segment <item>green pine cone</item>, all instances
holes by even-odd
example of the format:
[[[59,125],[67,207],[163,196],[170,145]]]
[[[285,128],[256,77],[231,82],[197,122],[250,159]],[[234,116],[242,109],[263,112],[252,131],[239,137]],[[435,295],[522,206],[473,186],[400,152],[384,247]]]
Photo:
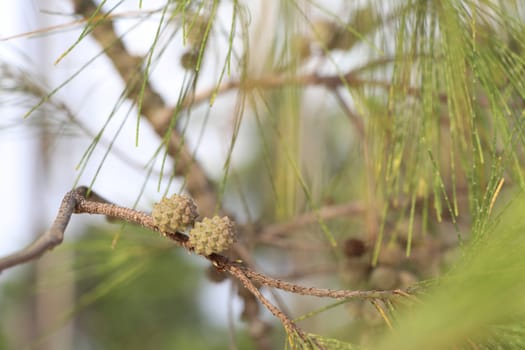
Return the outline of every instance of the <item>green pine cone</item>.
[[[153,208],[152,215],[154,223],[161,231],[172,232],[181,231],[185,231],[189,226],[193,226],[195,220],[198,216],[197,207],[191,198],[185,195],[174,195],[169,198],[163,198],[160,202],[155,204]]]
[[[226,216],[221,218],[215,215],[213,218],[204,218],[201,222],[197,222],[189,234],[189,242],[197,254],[206,256],[215,253],[220,253],[230,248],[234,243],[236,234],[233,221]]]

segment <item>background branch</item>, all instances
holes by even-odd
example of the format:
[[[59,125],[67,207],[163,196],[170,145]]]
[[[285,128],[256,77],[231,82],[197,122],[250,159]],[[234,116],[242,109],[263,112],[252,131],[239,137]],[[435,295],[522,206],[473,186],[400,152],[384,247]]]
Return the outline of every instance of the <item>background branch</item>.
[[[255,79],[233,80],[225,82],[218,86],[205,89],[193,95],[186,98],[182,103],[182,107],[186,108],[209,101],[213,96],[218,95],[234,90],[240,90],[249,91],[255,89],[270,89],[279,88],[292,85],[299,86],[323,86],[328,89],[333,90],[343,85],[347,87],[362,87],[379,88],[387,91],[392,87],[392,83],[386,81],[363,78],[358,77],[358,73],[363,69],[359,66],[355,71],[351,70],[343,75],[320,75],[314,72],[294,77],[280,74],[271,74]],[[415,87],[398,87],[405,90],[408,95],[416,97],[420,96],[421,90]],[[438,97],[441,102],[447,102],[447,94],[439,93]]]
[[[123,42],[116,32],[112,22],[103,11],[99,11],[94,19],[93,28],[91,33],[103,48],[120,76],[127,85],[128,89],[128,97],[138,105],[142,106],[141,112],[159,136],[163,138],[169,129],[169,125],[175,109],[167,108],[166,104],[160,95],[147,80],[144,84],[143,96],[140,96],[140,89],[145,75],[142,71],[142,58],[129,54]],[[217,199],[212,184],[183,141],[183,137],[174,128],[169,137],[167,152],[175,161],[175,176],[185,176],[187,189],[197,203],[203,216],[212,215],[217,205]],[[97,10],[96,4],[90,0],[73,0],[75,12],[81,15],[87,20],[91,19]]]
[[[316,212],[308,212],[297,216],[288,222],[272,224],[264,226],[257,236],[261,242],[270,242],[299,228],[318,222],[319,219],[328,220],[339,217],[361,215],[366,211],[366,207],[364,203],[358,202],[343,203],[345,204],[331,205],[322,207]]]

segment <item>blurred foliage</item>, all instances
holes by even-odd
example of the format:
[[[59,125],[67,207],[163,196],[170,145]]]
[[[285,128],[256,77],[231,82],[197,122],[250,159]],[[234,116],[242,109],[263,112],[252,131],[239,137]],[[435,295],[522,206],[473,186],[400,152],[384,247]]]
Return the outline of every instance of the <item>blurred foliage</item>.
[[[525,208],[525,196],[521,194],[502,212],[495,216],[484,237],[474,241],[465,252],[464,256],[451,272],[442,277],[437,285],[427,291],[428,295],[421,297],[419,305],[403,313],[396,327],[396,331],[386,335],[373,349],[443,349],[452,347],[465,348],[520,349],[525,335],[523,325],[525,321],[525,299],[522,294],[525,287],[525,262],[523,258],[525,250],[525,223],[521,214]]]

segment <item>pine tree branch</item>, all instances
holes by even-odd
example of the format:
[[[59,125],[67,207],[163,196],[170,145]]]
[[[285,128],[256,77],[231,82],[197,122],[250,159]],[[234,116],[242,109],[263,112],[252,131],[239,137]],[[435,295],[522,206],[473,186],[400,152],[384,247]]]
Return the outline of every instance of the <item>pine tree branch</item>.
[[[392,87],[392,83],[382,80],[368,79],[359,77],[357,71],[352,70],[342,75],[328,75],[324,76],[317,73],[306,74],[295,77],[279,74],[270,74],[256,79],[232,80],[225,82],[221,85],[203,90],[192,96],[187,97],[182,104],[182,108],[187,108],[210,100],[213,96],[222,94],[232,90],[238,89],[248,91],[255,89],[272,89],[290,85],[301,86],[322,86],[332,90],[342,86],[379,88],[387,91]],[[421,91],[418,87],[401,87],[409,96],[419,96]],[[441,102],[446,102],[447,98],[446,94],[440,93],[437,95]]]
[[[350,202],[345,204],[330,205],[322,207],[316,212],[308,212],[297,216],[288,222],[265,225],[257,235],[259,241],[268,243],[299,228],[312,224],[317,223],[319,219],[328,220],[339,217],[362,215],[366,210],[365,204],[360,202]]]
[[[64,197],[55,219],[50,229],[48,230],[27,247],[15,253],[0,259],[0,273],[4,270],[11,267],[29,262],[38,258],[48,251],[51,250],[62,243],[65,231],[73,213],[84,213],[105,215],[109,218],[122,220],[139,225],[154,231],[160,232],[154,224],[151,216],[147,214],[133,209],[122,207],[112,204],[92,191],[87,198],[88,188],[83,185],[67,193]],[[162,234],[175,241],[182,246],[187,247],[187,237],[180,233],[161,232]]]
[[[409,293],[400,289],[380,291],[358,290],[342,290],[308,287],[303,286],[277,279],[255,271],[244,265],[240,262],[234,262],[226,260],[222,256],[214,255],[210,257],[217,269],[227,271],[236,276],[241,273],[248,277],[252,281],[268,287],[274,288],[296,294],[308,296],[325,297],[335,299],[392,299],[401,296],[405,296]]]
[[[20,251],[12,254],[0,259],[0,273],[5,269],[29,262],[30,261],[38,258],[47,251],[62,243],[64,232],[69,222],[71,215],[74,211],[78,201],[78,196],[85,192],[85,188],[80,188],[74,191],[69,192],[65,195],[55,220],[50,229],[48,230],[27,247]]]
[[[133,100],[137,105],[141,105],[141,112],[157,134],[162,138],[168,132],[174,109],[169,108],[161,96],[151,85],[147,80],[141,95],[141,89],[145,75],[142,70],[142,58],[129,54],[123,42],[116,32],[110,17],[102,11],[97,11],[97,5],[91,0],[72,0],[76,13],[83,16],[91,27],[91,34],[105,50],[106,55],[111,61],[120,76],[127,85],[129,99]],[[212,184],[201,167],[195,160],[192,154],[185,144],[182,136],[174,129],[170,135],[167,147],[167,152],[175,161],[175,176],[186,176],[186,188],[199,206],[201,213],[206,216],[211,215],[216,208],[217,198]]]
[[[239,280],[243,285],[247,289],[275,316],[279,319],[287,331],[287,333],[296,333],[299,337],[305,341],[307,341],[306,335],[304,333],[301,329],[297,327],[295,323],[286,315],[280,310],[272,304],[269,300],[265,298],[259,290],[241,268],[240,268],[232,264],[226,269]]]
[[[281,238],[288,235],[292,232],[308,225],[318,223],[320,219],[327,220],[344,217],[353,217],[365,215],[367,208],[366,203],[359,201],[352,201],[346,203],[322,206],[316,211],[306,212],[298,215],[286,222],[263,225],[256,231],[256,237],[257,241],[267,244],[272,244],[278,246],[275,242]],[[389,206],[392,209],[402,209],[411,204],[409,198],[391,198]],[[426,196],[416,197],[416,207],[422,206],[424,201],[433,201],[436,194],[431,193]],[[462,198],[468,195],[467,187],[461,186],[456,188],[456,195]],[[441,213],[444,218],[448,218],[448,212]]]

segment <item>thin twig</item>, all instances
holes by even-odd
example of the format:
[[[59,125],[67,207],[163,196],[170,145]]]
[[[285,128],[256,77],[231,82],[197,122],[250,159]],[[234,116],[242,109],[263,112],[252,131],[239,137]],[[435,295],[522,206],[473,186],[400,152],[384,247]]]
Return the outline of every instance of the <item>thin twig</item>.
[[[229,272],[239,280],[243,285],[247,289],[275,316],[278,318],[286,329],[288,333],[294,333],[298,335],[302,340],[307,341],[307,338],[305,334],[301,329],[297,327],[293,321],[280,310],[276,307],[267,299],[263,295],[253,283],[247,276],[244,270],[233,264],[231,264],[225,269]]]
[[[313,266],[303,266],[292,271],[286,274],[281,275],[277,278],[279,279],[294,280],[312,276],[315,275],[326,275],[332,273],[337,273],[337,268],[332,265],[315,265]]]
[[[342,290],[319,288],[311,287],[307,287],[277,279],[268,276],[257,272],[237,262],[229,262],[223,265],[219,264],[219,268],[229,271],[231,265],[243,271],[245,275],[253,281],[265,286],[279,289],[296,294],[303,295],[321,297],[326,297],[336,299],[390,299],[405,295],[406,292],[402,290],[369,291],[357,290]]]
[[[64,197],[61,205],[54,222],[50,229],[48,230],[27,247],[20,251],[0,259],[0,272],[8,268],[25,263],[38,258],[45,252],[53,248],[62,242],[65,229],[69,222],[71,216],[74,211],[78,201],[76,194],[83,190],[78,188],[76,191],[68,192]]]
[[[327,205],[319,208],[318,212],[307,212],[296,216],[287,222],[264,225],[260,229],[256,230],[256,237],[258,242],[268,243],[278,247],[281,244],[273,242],[305,226],[318,223],[320,219],[325,220],[329,220],[344,217],[350,217],[361,216],[365,214],[367,210],[367,206],[364,202],[356,201],[346,203],[331,205]],[[400,208],[404,208],[411,203],[409,198],[391,198],[389,207],[393,209]],[[432,193],[425,197],[423,196],[416,198],[416,205],[421,205],[425,201],[432,201],[435,195]],[[456,189],[456,195],[462,197],[468,195],[467,188],[462,186]],[[447,213],[443,213],[445,216]]]
[[[258,239],[262,241],[270,241],[299,228],[318,222],[320,218],[324,220],[328,220],[339,217],[360,215],[364,213],[366,208],[362,202],[350,202],[342,204],[325,206],[319,209],[318,213],[310,212],[296,216],[292,221],[281,223],[266,225],[258,234]]]
[[[209,88],[201,91],[192,96],[187,97],[182,104],[182,108],[187,108],[210,100],[214,96],[222,94],[232,90],[238,89],[247,91],[255,89],[266,89],[279,88],[290,85],[303,86],[323,86],[332,90],[342,85],[350,87],[362,87],[379,88],[387,91],[391,88],[392,84],[386,81],[361,78],[357,74],[360,69],[356,71],[352,70],[343,75],[333,75],[323,76],[316,73],[311,73],[296,77],[291,77],[279,74],[271,74],[255,79],[233,80],[227,81],[218,86]],[[421,92],[419,88],[415,87],[404,87],[407,94],[415,97],[419,96]],[[438,97],[440,101],[446,102],[447,98],[446,94],[440,93]]]

